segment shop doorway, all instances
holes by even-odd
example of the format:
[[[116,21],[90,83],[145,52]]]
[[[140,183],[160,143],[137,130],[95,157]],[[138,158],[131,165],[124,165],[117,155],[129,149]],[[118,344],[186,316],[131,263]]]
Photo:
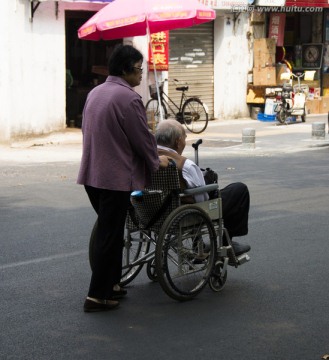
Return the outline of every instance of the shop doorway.
[[[92,88],[105,81],[108,74],[107,65],[109,57],[116,45],[122,43],[122,39],[107,41],[92,41],[80,40],[77,35],[78,29],[95,13],[87,11],[65,11],[66,56],[66,122],[67,126],[76,127],[81,127],[82,115],[83,108],[86,100],[87,95]]]

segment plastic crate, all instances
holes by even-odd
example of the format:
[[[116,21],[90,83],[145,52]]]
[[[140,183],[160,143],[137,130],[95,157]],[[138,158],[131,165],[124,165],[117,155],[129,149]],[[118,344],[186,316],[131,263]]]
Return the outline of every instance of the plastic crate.
[[[276,115],[267,115],[263,113],[258,113],[257,117],[257,121],[258,120],[265,122],[274,122],[276,119]]]

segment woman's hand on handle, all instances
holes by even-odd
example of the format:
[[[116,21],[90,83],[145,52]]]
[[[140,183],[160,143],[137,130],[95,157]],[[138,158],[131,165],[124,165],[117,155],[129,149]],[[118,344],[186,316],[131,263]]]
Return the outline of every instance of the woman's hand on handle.
[[[160,167],[163,168],[164,168],[168,167],[170,158],[166,157],[168,156],[162,155],[160,156],[159,157]]]

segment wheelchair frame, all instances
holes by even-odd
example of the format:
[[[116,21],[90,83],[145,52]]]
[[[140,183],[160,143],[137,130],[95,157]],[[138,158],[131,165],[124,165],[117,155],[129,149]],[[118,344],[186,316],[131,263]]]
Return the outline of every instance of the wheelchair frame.
[[[227,230],[224,226],[221,194],[218,198],[199,203],[182,205],[182,199],[198,194],[218,189],[218,183],[181,191],[180,187],[178,171],[174,164],[170,164],[167,168],[158,170],[152,177],[151,186],[145,190],[139,199],[132,197],[133,208],[129,209],[126,222],[126,232],[124,240],[121,286],[127,285],[136,277],[145,264],[148,277],[153,281],[158,281],[165,293],[175,300],[182,301],[188,300],[194,297],[208,284],[213,291],[218,292],[224,287],[227,279],[228,266],[237,267],[250,260],[249,255],[243,254],[237,257]],[[97,228],[97,220],[91,235],[89,247],[89,259],[92,268],[92,250]],[[225,246],[223,240],[225,234]]]

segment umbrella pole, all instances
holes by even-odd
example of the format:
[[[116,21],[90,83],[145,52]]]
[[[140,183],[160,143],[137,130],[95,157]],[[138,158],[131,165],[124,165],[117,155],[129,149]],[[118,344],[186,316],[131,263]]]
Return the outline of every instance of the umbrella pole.
[[[154,73],[156,88],[157,96],[159,105],[160,115],[160,121],[164,120],[163,119],[163,109],[161,105],[161,100],[159,88],[159,84],[157,76],[156,67],[154,60],[154,57],[152,45],[150,35],[150,33],[148,20],[146,17],[147,33],[147,40],[149,44],[151,54],[153,63]]]

